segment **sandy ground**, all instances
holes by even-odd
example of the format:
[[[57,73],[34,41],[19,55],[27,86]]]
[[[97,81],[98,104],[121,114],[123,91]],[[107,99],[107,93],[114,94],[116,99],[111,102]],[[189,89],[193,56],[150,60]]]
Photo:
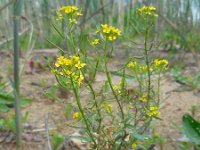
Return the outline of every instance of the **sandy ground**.
[[[22,112],[24,113],[28,111],[29,115],[27,123],[33,127],[32,131],[36,134],[41,134],[39,142],[29,141],[25,142],[25,149],[27,149],[26,146],[33,150],[45,149],[43,148],[46,147],[45,128],[45,116],[49,115],[49,129],[58,129],[56,131],[66,135],[74,132],[65,125],[68,121],[64,116],[64,111],[66,103],[73,101],[73,98],[70,94],[62,103],[58,102],[54,102],[47,97],[43,95],[44,90],[48,89],[48,87],[55,83],[55,79],[53,75],[48,69],[44,70],[37,66],[34,71],[30,70],[30,65],[28,64],[25,69],[25,73],[22,77],[21,82],[22,83],[21,88],[22,95],[32,98],[33,102],[29,107],[23,108]],[[178,91],[180,84],[176,83],[173,79],[169,73],[163,75],[161,85],[161,95],[162,99],[160,112],[161,111],[160,117],[163,120],[156,120],[153,124],[155,130],[165,137],[165,143],[162,150],[174,150],[178,149],[179,145],[173,141],[182,136],[179,130],[175,126],[181,124],[181,119],[184,114],[189,112],[192,106],[197,106],[196,118],[200,120],[200,112],[199,114],[200,106],[200,97],[194,95],[194,91]],[[0,56],[0,64],[1,76],[6,80],[6,76],[5,72],[12,74],[12,72],[8,69],[12,67],[11,63],[12,61],[10,55],[6,53],[2,53]],[[0,149],[5,149],[11,150],[14,146],[14,144],[4,142],[4,144],[0,142]],[[97,74],[96,82],[101,82],[104,78],[101,73]],[[119,78],[114,76],[113,80],[117,81]],[[39,61],[41,59],[36,57],[38,59],[35,61]],[[2,65],[6,63],[8,65]],[[41,69],[38,72],[38,68]],[[2,114],[3,117],[6,114]],[[34,56],[32,59],[36,58]]]

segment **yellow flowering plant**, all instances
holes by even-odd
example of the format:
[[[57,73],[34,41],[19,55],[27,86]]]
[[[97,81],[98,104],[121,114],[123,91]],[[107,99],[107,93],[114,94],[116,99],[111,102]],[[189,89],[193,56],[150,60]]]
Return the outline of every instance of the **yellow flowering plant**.
[[[82,53],[77,49],[81,48],[74,40],[73,33],[73,29],[66,33],[59,32],[63,35],[67,34],[66,40],[72,42],[72,46],[73,52],[71,56],[62,49],[62,54],[57,57],[52,68],[52,70],[60,86],[64,87],[68,86],[73,93],[75,98],[74,111],[72,115],[72,122],[68,124],[71,127],[81,128],[83,135],[82,139],[90,143],[90,149],[102,150],[119,149],[135,149],[140,148],[140,143],[149,138],[143,133],[147,133],[153,118],[157,118],[160,113],[159,108],[160,94],[159,96],[160,81],[161,73],[167,70],[168,63],[167,60],[161,59],[150,60],[149,55],[148,42],[150,26],[152,26],[154,18],[156,17],[156,9],[152,6],[146,6],[141,8],[136,12],[144,18],[146,27],[145,30],[145,37],[144,50],[141,59],[135,59],[123,64],[121,68],[116,71],[120,73],[121,79],[119,83],[114,83],[110,69],[108,68],[111,58],[108,54],[113,55],[112,54],[115,49],[114,45],[115,43],[122,33],[119,28],[106,24],[101,24],[96,30],[94,38],[89,43],[95,50],[98,46],[98,51],[94,51],[95,57],[91,58],[87,53]],[[57,12],[58,21],[64,22],[66,18],[69,26],[70,24],[70,30],[76,23],[76,19],[82,15],[80,9],[75,6],[62,6]],[[134,94],[130,92],[128,88],[127,75],[129,73],[136,79],[138,86]],[[99,70],[104,73],[106,78],[103,84],[98,88],[94,86],[95,77]],[[85,88],[89,90],[90,97],[86,100],[82,100],[82,96],[80,91]],[[158,74],[157,85],[157,93],[152,82],[153,80],[151,75]],[[91,68],[93,68],[93,74],[89,73]]]

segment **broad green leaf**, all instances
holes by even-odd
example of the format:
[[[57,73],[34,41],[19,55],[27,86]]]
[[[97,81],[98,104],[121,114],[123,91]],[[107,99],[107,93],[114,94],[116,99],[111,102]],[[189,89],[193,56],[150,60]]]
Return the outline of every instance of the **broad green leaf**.
[[[198,145],[200,145],[200,123],[198,122],[194,119],[193,118],[193,117],[188,114],[185,114],[182,118],[182,120],[183,130],[186,136],[193,142]]]
[[[12,101],[0,98],[0,104],[2,104],[9,105],[14,104],[14,98]]]
[[[0,112],[8,112],[9,110],[9,108],[4,104],[0,104]]]
[[[5,91],[1,90],[0,93],[0,99],[6,100],[9,101],[13,101],[14,99],[14,97],[12,93],[10,92]]]

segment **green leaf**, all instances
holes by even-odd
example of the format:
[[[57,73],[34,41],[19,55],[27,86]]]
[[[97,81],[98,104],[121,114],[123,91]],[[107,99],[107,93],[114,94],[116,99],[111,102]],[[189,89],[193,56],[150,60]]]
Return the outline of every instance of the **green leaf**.
[[[61,51],[64,52],[64,50],[52,42],[50,40],[46,39],[48,42],[57,48]]]
[[[64,39],[65,38],[61,31],[58,29],[54,23],[51,23],[56,32],[60,35],[60,37]]]
[[[1,99],[4,100],[9,101],[13,101],[14,99],[14,97],[12,93],[10,92],[6,92],[8,91],[1,90],[0,93],[0,101]]]
[[[121,129],[114,134],[115,138],[115,142],[119,141],[118,140],[122,141],[121,140],[124,135],[125,131],[123,128]]]
[[[0,111],[3,112],[8,112],[9,110],[9,108],[4,104],[0,104]]]
[[[194,119],[193,118],[193,117],[188,114],[185,114],[182,118],[182,120],[183,130],[186,136],[193,142],[198,145],[200,145],[200,123],[198,122]]]
[[[73,105],[70,103],[68,103],[65,109],[65,116],[68,118],[71,114],[71,113],[73,110]]]
[[[88,138],[83,136],[71,136],[71,138],[77,139],[82,141],[83,142],[90,142],[92,141]]]
[[[14,101],[7,100],[0,98],[0,104],[10,105],[15,103],[14,102]]]
[[[126,128],[131,130],[135,130],[136,128],[134,125],[128,124],[127,123]]]
[[[51,143],[53,150],[55,150],[62,144],[64,140],[64,136],[60,134],[56,134],[58,135],[53,135],[51,138]]]
[[[14,116],[10,116],[4,120],[4,124],[5,128],[6,129],[13,132],[14,134],[16,131],[15,124],[15,120]]]
[[[32,99],[26,98],[22,98],[20,102],[20,104],[23,108],[24,107],[28,106],[32,104]]]
[[[135,133],[131,133],[133,134],[130,134],[130,136],[136,139],[141,140],[145,140],[149,138],[148,135],[143,134],[143,135]]]

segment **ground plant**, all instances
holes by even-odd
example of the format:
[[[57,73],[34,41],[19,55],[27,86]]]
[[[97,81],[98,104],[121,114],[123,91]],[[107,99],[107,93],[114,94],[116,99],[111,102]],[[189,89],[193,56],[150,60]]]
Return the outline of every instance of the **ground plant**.
[[[154,42],[149,40],[153,38],[149,34],[153,29],[155,21],[158,16],[155,6],[144,6],[137,9],[137,15],[143,20],[144,28],[141,32],[144,40],[143,47],[140,56],[133,56],[129,59],[123,62],[121,66],[114,71],[120,74],[120,80],[117,84],[113,80],[113,76],[110,72],[114,70],[109,66],[112,62],[112,55],[115,50],[116,52],[115,46],[116,42],[123,33],[120,29],[111,25],[104,23],[96,27],[96,31],[88,36],[88,44],[91,45],[92,52],[83,49],[76,40],[76,36],[74,32],[79,21],[82,16],[81,8],[69,5],[60,7],[56,13],[57,15],[57,25],[53,25],[61,40],[65,41],[68,45],[67,49],[58,47],[60,51],[60,53],[51,69],[55,76],[59,85],[67,91],[72,91],[74,95],[74,109],[71,109],[73,118],[72,122],[68,124],[71,127],[77,129],[81,132],[81,136],[77,136],[75,137],[89,144],[90,149],[104,150],[117,149],[149,149],[159,136],[151,132],[151,124],[154,119],[159,119],[160,93],[160,82],[161,74],[168,69],[168,61],[164,59],[158,58],[154,59],[150,57]],[[95,79],[97,72],[103,72],[106,78],[101,85],[101,91],[94,87]],[[84,88],[89,89],[91,97],[87,100],[82,100],[81,91]],[[133,76],[132,80],[128,80],[127,75]],[[134,93],[129,90],[129,86],[134,89]],[[55,45],[54,41],[48,41]],[[133,86],[133,82],[137,84],[137,86]]]

